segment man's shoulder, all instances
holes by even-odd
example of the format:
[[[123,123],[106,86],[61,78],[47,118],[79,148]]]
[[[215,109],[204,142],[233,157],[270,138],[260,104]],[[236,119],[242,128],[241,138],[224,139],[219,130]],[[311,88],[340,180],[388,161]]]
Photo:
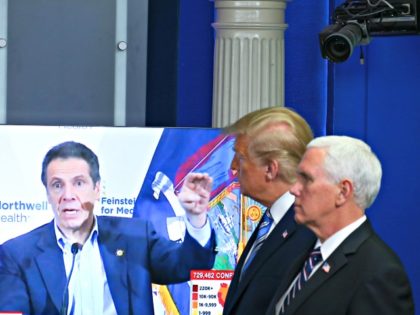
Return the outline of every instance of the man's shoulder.
[[[39,241],[41,237],[51,229],[53,229],[53,223],[49,222],[21,235],[15,237],[3,243],[2,247],[9,250],[18,251],[22,251],[26,248],[33,248],[35,244]]]
[[[376,259],[380,261],[396,263],[401,264],[400,258],[392,248],[374,231],[371,236],[365,240],[367,241],[360,246],[364,249],[364,255],[368,255],[372,259]]]
[[[111,224],[137,224],[145,224],[146,222],[145,220],[138,218],[125,217],[111,216],[99,216],[101,215],[97,216],[98,222],[98,223]]]
[[[395,268],[404,269],[403,265],[399,257],[396,253],[374,230],[368,221],[367,221],[352,233],[343,243],[348,256],[349,261],[354,263],[363,265],[365,269],[369,269],[369,266],[378,271],[382,269]]]

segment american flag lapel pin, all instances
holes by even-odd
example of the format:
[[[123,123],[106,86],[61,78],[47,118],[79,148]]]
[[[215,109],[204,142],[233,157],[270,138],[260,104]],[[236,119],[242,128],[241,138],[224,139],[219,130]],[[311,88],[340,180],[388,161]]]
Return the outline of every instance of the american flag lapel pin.
[[[124,250],[122,249],[117,249],[115,253],[116,255],[116,256],[120,257],[124,256]]]
[[[325,262],[322,267],[322,268],[325,273],[329,273],[330,269],[331,269],[330,265],[326,262]]]
[[[286,230],[282,233],[282,237],[285,238],[288,236],[288,231]]]

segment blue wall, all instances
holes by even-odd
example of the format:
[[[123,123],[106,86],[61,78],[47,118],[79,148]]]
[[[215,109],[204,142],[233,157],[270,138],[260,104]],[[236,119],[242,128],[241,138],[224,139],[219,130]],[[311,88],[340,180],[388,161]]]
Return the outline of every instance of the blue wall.
[[[178,74],[177,113],[177,127],[207,127],[211,126],[212,118],[212,87],[213,69],[214,31],[211,24],[214,20],[214,3],[207,0],[181,0],[180,5],[179,44]]]
[[[207,0],[154,0],[149,2],[147,87],[146,126],[183,127],[210,127],[212,118],[212,89],[214,32],[211,24],[214,20],[214,3]]]
[[[347,62],[335,66],[334,112],[334,133],[351,135],[363,139],[370,144],[382,162],[384,176],[380,193],[372,207],[367,213],[377,231],[383,238],[399,255],[408,271],[415,296],[417,309],[420,305],[420,247],[418,243],[420,236],[420,213],[418,207],[420,164],[418,158],[420,154],[420,85],[418,80],[420,71],[420,36],[411,36],[407,37],[390,37],[374,38],[366,49],[366,64],[360,66],[357,53]]]
[[[315,1],[293,1],[289,3],[286,12],[286,22],[289,26],[285,33],[285,105],[295,109],[308,121],[316,136],[325,135],[327,123],[327,93],[328,79],[327,75],[328,69],[327,64],[321,57],[318,38],[318,32],[328,23],[328,16],[327,1],[323,0]]]

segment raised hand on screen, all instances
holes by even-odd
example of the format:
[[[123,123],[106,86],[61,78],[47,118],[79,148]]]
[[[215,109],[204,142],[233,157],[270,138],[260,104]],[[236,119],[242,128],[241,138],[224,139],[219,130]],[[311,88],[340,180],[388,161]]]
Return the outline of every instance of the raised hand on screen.
[[[198,228],[203,226],[206,222],[207,218],[207,214],[211,191],[213,180],[207,173],[189,173],[185,179],[183,185],[179,194],[178,193],[178,198],[184,208],[185,208],[187,216],[190,222],[193,226]]]

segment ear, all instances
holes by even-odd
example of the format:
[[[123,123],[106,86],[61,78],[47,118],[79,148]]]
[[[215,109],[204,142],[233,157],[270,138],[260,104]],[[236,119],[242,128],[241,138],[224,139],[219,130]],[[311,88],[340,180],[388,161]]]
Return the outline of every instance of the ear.
[[[346,179],[343,179],[338,185],[339,192],[338,193],[336,201],[336,206],[340,206],[347,202],[347,201],[353,197],[354,187],[353,189],[353,184],[350,180]]]
[[[100,186],[101,184],[99,180],[95,185],[94,189],[95,191],[96,196],[96,200],[98,200],[99,202],[100,198]]]
[[[51,205],[52,204],[51,201],[51,197],[49,192],[47,188],[46,190],[46,194],[48,203]]]
[[[269,160],[266,165],[266,171],[265,169],[266,175],[267,182],[268,181],[272,181],[277,178],[280,170],[280,166],[277,161],[273,160]]]

